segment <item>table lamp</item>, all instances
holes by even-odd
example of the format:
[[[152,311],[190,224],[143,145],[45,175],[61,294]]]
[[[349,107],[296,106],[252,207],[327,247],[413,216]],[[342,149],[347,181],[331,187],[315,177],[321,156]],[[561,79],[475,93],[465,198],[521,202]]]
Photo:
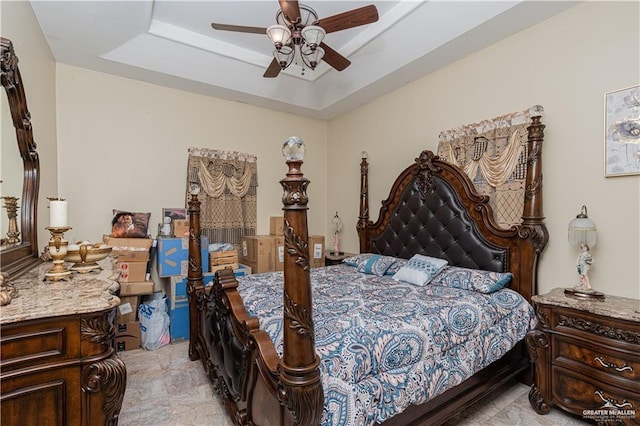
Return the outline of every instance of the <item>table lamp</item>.
[[[594,261],[590,251],[595,245],[597,241],[596,225],[587,215],[587,207],[583,205],[579,214],[569,223],[568,232],[568,240],[571,245],[578,247],[579,251],[576,263],[576,267],[578,275],[578,282],[574,287],[565,289],[565,294],[583,298],[596,298],[600,299],[604,298],[604,294],[592,288],[589,280],[588,273]]]
[[[338,215],[337,211],[331,221],[334,233],[334,249],[331,255],[340,255],[345,253],[340,251],[340,237],[343,225],[341,218]]]

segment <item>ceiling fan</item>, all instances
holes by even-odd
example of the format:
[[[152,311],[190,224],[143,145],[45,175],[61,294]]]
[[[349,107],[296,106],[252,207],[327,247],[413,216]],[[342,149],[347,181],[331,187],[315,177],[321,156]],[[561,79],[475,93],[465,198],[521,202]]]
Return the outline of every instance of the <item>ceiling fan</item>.
[[[211,23],[212,28],[216,30],[231,31],[247,33],[266,34],[274,45],[275,49],[273,53],[274,58],[267,68],[263,76],[269,78],[277,77],[281,71],[295,61],[301,60],[304,74],[304,65],[314,70],[318,63],[323,60],[335,69],[341,71],[348,67],[351,63],[348,59],[327,45],[322,41],[326,34],[372,23],[378,21],[378,10],[373,4],[324,18],[318,19],[317,13],[310,7],[300,3],[296,0],[279,0],[280,9],[276,15],[276,23],[267,28]]]

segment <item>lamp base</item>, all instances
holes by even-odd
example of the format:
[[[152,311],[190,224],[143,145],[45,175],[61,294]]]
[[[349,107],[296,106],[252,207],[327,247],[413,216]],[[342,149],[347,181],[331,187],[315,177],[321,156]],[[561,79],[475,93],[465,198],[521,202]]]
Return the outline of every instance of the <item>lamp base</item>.
[[[565,288],[564,293],[568,296],[575,297],[580,299],[589,300],[604,300],[605,294],[601,292],[593,290],[586,290],[571,288]]]

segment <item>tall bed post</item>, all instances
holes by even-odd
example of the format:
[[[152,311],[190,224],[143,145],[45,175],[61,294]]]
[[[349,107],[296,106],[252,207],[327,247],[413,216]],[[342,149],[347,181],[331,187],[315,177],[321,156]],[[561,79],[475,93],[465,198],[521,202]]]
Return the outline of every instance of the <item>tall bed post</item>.
[[[532,283],[532,294],[527,295],[527,299],[531,301],[531,295],[537,294],[537,275],[538,259],[547,244],[549,236],[547,228],[544,222],[542,190],[543,183],[542,166],[542,149],[545,125],[541,124],[541,115],[532,116],[532,124],[527,127],[528,135],[528,151],[527,166],[522,223],[519,229],[520,238],[530,239],[531,243],[524,246],[530,251],[527,255],[531,263],[530,267],[522,268],[521,279]]]
[[[369,219],[369,209],[368,186],[368,163],[367,159],[368,155],[366,151],[363,151],[361,156],[362,160],[360,164],[361,173],[360,186],[360,201],[359,218],[357,226],[360,242],[360,248],[364,247],[368,237],[366,232]]]
[[[204,289],[203,277],[201,264],[202,260],[200,255],[201,251],[200,224],[200,203],[198,199],[199,187],[194,187],[190,191],[190,199],[188,202],[188,211],[190,220],[189,235],[189,260],[187,280],[187,292],[191,300],[197,289]],[[200,318],[198,305],[194,303],[189,303],[189,326],[190,328],[189,357],[192,361],[200,359],[199,340],[193,337],[198,336],[198,332],[200,327]]]
[[[308,197],[306,191],[309,182],[300,170],[305,149],[302,140],[296,137],[288,138],[283,147],[283,151],[289,169],[285,178],[280,181],[283,188],[284,232],[286,254],[284,261],[284,292],[283,296],[284,308],[283,333],[284,343],[283,354],[280,364],[280,381],[284,390],[284,402],[292,414],[295,425],[312,425],[320,423],[324,402],[324,398],[319,367],[319,358],[315,350],[315,341],[312,311],[312,293],[311,289],[307,223]]]

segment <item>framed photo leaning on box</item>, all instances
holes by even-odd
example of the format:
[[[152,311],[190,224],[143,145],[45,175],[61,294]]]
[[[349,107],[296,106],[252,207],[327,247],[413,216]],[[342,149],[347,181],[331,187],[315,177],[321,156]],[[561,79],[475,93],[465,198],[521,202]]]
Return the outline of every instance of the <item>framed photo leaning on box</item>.
[[[162,218],[163,216],[162,227],[163,225],[162,235],[166,237],[182,237],[183,235],[182,226],[179,224],[185,224],[188,220],[188,214],[186,208],[162,208]],[[170,235],[167,236],[166,225],[170,225]],[[176,224],[178,226],[176,229]]]

